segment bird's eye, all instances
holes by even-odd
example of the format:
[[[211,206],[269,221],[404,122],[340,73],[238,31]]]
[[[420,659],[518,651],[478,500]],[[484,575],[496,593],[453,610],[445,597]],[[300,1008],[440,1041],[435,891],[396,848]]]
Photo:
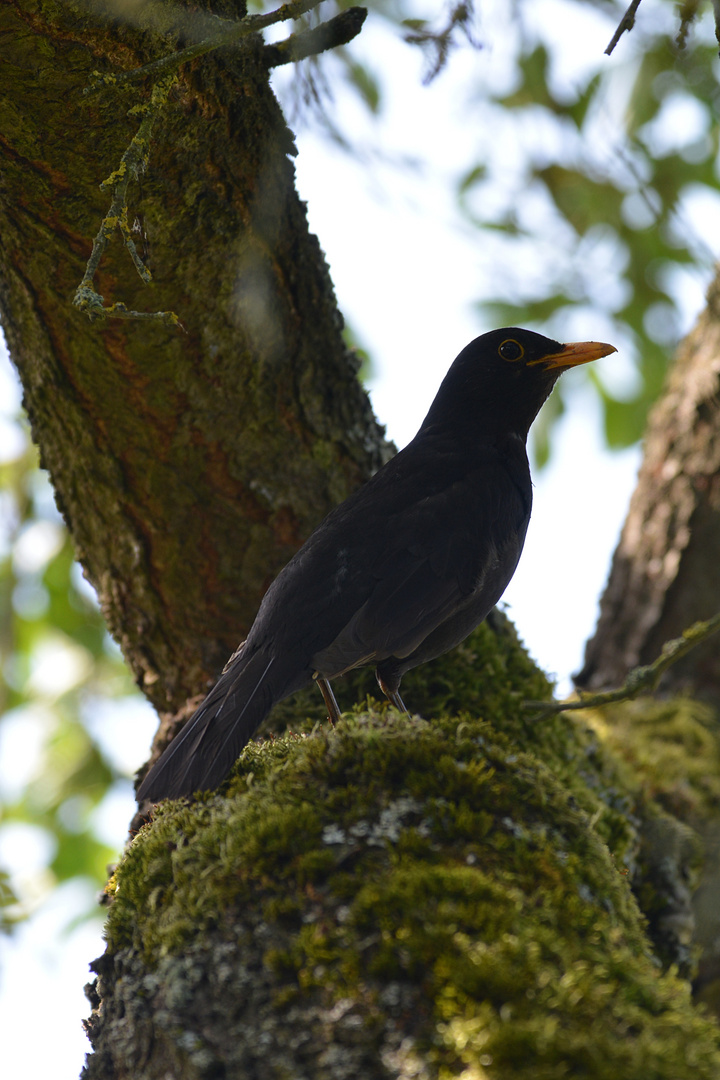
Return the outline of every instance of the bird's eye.
[[[500,344],[498,349],[499,355],[504,359],[508,361],[515,361],[521,359],[524,355],[525,350],[515,339],[507,339]]]

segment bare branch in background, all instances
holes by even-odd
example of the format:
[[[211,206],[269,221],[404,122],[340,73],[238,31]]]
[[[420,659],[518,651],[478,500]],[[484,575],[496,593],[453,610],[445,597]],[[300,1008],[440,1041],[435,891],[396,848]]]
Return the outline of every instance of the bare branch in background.
[[[352,7],[316,27],[291,36],[284,41],[266,46],[263,52],[268,67],[275,67],[298,61],[348,43],[360,32],[367,16],[367,9],[360,7]]]
[[[632,0],[617,28],[610,42],[605,51],[605,55],[610,55],[613,51],[623,33],[631,31],[635,23],[635,17],[641,0]]]
[[[708,620],[697,622],[683,632],[682,636],[665,643],[660,654],[652,664],[639,666],[630,671],[624,684],[619,688],[595,694],[579,693],[579,699],[562,702],[525,701],[523,707],[537,709],[538,718],[564,711],[598,708],[610,704],[633,699],[643,692],[654,690],[665,671],[694,648],[720,629],[720,612]]]

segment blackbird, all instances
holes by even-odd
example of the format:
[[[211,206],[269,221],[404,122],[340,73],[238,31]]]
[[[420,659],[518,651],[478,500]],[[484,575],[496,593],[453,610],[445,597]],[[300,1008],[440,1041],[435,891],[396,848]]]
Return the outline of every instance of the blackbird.
[[[519,561],[531,512],[532,486],[526,448],[528,430],[559,376],[567,369],[617,351],[611,345],[594,342],[564,344],[515,326],[476,337],[454,360],[415,438],[326,518],[270,585],[247,637],[227,663],[217,683],[188,722],[150,770],[138,789],[138,802],[183,796],[218,786],[273,705],[315,679],[323,693],[331,720],[340,717],[328,680],[363,665],[374,663],[380,688],[397,708],[405,710],[398,688],[405,672],[454,648],[480,623],[504,593]]]

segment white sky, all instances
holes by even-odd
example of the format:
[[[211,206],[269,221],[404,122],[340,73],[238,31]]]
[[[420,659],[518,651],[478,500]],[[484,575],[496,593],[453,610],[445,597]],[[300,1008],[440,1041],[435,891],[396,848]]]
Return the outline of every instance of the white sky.
[[[337,95],[345,127],[362,140],[378,142],[388,154],[428,155],[417,174],[380,166],[366,171],[310,129],[298,135],[297,176],[301,196],[308,201],[310,223],[327,254],[341,309],[372,354],[377,374],[370,391],[376,413],[400,446],[413,435],[454,355],[483,329],[473,308],[487,286],[487,269],[478,234],[460,227],[447,182],[473,162],[474,134],[464,102],[467,71],[485,62],[502,70],[502,56],[466,52],[453,57],[449,71],[427,89],[420,84],[421,59],[379,29],[365,25],[362,48],[393,73],[393,89],[381,124],[374,124],[341,92]],[[535,505],[523,559],[506,596],[513,617],[532,654],[548,672],[559,675],[561,693],[569,689],[568,675],[580,666],[584,642],[594,627],[597,602],[630,495],[639,458],[638,450],[612,455],[602,449],[598,408],[574,372],[577,389],[570,396],[568,413],[557,431],[552,465],[536,479]],[[104,950],[98,927],[84,926],[62,937],[58,930],[78,903],[83,886],[73,884],[62,890],[10,942],[0,939],[0,1028],[3,1033],[3,1074],[33,1080],[76,1078],[88,1046],[79,1024],[89,1010],[82,993],[88,961]],[[565,74],[570,77],[606,46],[608,22],[590,10],[581,36],[566,53]],[[131,725],[127,716],[116,727],[128,768],[143,761],[150,737],[147,713]],[[115,795],[102,830],[121,847],[134,803],[128,789]],[[702,282],[687,296],[686,327],[702,307]],[[27,1009],[42,1018],[43,1038],[30,1037]],[[613,364],[621,374],[624,358],[611,356],[600,361],[611,380]],[[603,338],[597,326],[587,325],[582,337]],[[557,18],[558,0],[550,0],[543,10]],[[128,747],[129,730],[136,731],[136,745]]]

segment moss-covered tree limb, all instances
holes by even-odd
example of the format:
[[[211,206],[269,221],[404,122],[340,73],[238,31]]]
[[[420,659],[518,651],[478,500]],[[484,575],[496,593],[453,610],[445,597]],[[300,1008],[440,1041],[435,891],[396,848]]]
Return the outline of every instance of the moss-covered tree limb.
[[[342,341],[342,324],[323,257],[294,188],[293,141],[269,86],[263,41],[255,35],[183,69],[140,189],[133,222],[154,282],[146,287],[129,259],[103,260],[96,277],[101,295],[122,296],[127,308],[182,312],[186,335],[159,324],[94,324],[68,306],[86,265],[107,197],[97,187],[127,147],[138,124],[116,93],[82,95],[92,70],[138,69],[180,42],[185,28],[178,5],[160,2],[143,8],[152,29],[106,22],[83,7],[13,0],[0,8],[3,55],[0,76],[2,198],[0,202],[0,312],[37,442],[87,575],[97,589],[104,613],[142,688],[161,710],[176,710],[189,696],[202,692],[247,630],[267,584],[325,513],[380,464],[389,451],[356,376],[357,363]]]
[[[689,890],[697,863],[694,834],[649,798],[637,770],[612,760],[595,732],[560,715],[530,724],[520,705],[525,696],[548,696],[550,687],[525,654],[505,621],[493,619],[497,633],[483,625],[458,651],[407,674],[407,698],[425,717],[399,715],[387,707],[360,707],[333,730],[319,723],[306,737],[292,735],[248,747],[225,790],[193,804],[166,804],[133,841],[111,884],[107,953],[96,962],[89,1034],[95,1048],[83,1080],[154,1080],[166,1076],[189,1080],[219,1073],[245,1078],[291,1076],[295,1080],[436,1080],[467,1076],[483,1080],[555,1080],[574,1075],[590,1080],[679,1080],[691,1059],[693,1076],[713,1080],[720,1066],[720,1028],[695,1009],[676,965],[688,973],[693,954]],[[306,700],[295,700],[294,730],[304,727]],[[352,696],[359,696],[366,676],[354,674]],[[717,803],[708,797],[706,814],[717,816]],[[650,934],[635,897],[651,917]]]

